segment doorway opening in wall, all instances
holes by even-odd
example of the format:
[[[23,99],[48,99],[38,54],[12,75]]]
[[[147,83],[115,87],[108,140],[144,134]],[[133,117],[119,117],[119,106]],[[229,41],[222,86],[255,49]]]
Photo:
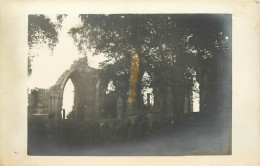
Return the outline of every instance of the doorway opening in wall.
[[[62,118],[63,119],[73,119],[73,115],[72,112],[73,114],[74,100],[74,86],[71,80],[72,79],[69,79],[66,84],[64,89],[63,98],[63,105],[62,109],[66,110],[61,112]]]
[[[143,97],[143,101],[144,107],[148,108],[149,110],[154,104],[154,97],[153,88],[151,86],[152,80],[150,76],[147,72],[144,72],[142,79],[142,88],[141,93]]]
[[[108,119],[112,118],[116,118],[117,114],[116,110],[117,102],[116,98],[115,89],[116,88],[113,81],[111,80],[110,80],[107,86],[104,98],[103,108],[104,107],[102,114],[103,118]]]
[[[199,93],[200,91],[199,86],[200,86],[197,80],[196,79],[196,75],[194,78],[193,96],[193,112],[200,112],[200,93]]]

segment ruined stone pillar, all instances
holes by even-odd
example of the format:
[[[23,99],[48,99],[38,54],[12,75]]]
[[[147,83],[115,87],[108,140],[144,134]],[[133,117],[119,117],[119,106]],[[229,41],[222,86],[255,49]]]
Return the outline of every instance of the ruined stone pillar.
[[[173,115],[173,96],[172,91],[169,85],[167,88],[166,103],[165,102],[166,106],[163,108],[167,109],[165,111],[166,113],[164,114],[168,117],[174,116]]]
[[[195,92],[191,92],[190,95],[189,99],[190,97],[189,104],[189,108],[190,112],[191,112],[195,111],[193,109],[193,93]]]
[[[185,96],[184,107],[184,111],[182,112],[187,113],[189,112],[189,101],[187,96]]]
[[[127,100],[126,110],[127,114],[130,114],[134,112],[134,103],[132,103]]]
[[[100,107],[101,103],[101,96],[100,92],[101,94],[100,90],[101,92],[100,80],[98,80],[96,85],[96,89],[95,104],[95,118],[98,119],[100,118],[101,105]]]
[[[160,94],[160,90],[158,86],[155,90],[154,97],[154,107],[156,112],[163,112],[163,98],[161,92]]]
[[[122,97],[120,95],[117,100],[117,119],[122,120],[124,119],[123,110],[124,112],[124,102]]]
[[[134,50],[131,55],[131,59],[130,76],[130,80],[129,78],[130,83],[130,87],[128,93],[127,111],[127,113],[131,113],[130,114],[135,111],[136,111],[136,106],[137,86],[138,82],[139,68],[139,61],[140,59],[138,55]]]
[[[53,106],[53,110],[55,115],[55,120],[57,120],[61,119],[61,110],[59,102],[59,96],[55,94],[54,96],[53,94],[53,104],[52,102]]]
[[[63,111],[62,115],[63,115],[62,119],[65,119],[65,109],[63,109]]]

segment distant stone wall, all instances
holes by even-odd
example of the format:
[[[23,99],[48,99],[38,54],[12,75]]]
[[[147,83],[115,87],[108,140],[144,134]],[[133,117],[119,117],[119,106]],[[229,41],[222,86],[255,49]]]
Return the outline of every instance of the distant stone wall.
[[[32,90],[31,90],[28,95],[28,109],[30,109],[29,114],[29,115],[38,114],[49,114],[50,106],[50,91],[47,89],[42,89],[36,88]]]

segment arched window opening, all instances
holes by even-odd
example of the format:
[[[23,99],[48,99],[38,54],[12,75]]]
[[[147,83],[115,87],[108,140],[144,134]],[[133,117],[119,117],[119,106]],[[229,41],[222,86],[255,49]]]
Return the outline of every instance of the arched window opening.
[[[193,84],[194,82],[193,91],[193,112],[200,112],[200,90],[199,88],[200,86],[197,80],[197,76],[196,71],[194,71]]]
[[[106,90],[106,94],[108,94],[115,91],[115,87],[112,80],[110,81],[109,82]]]
[[[154,105],[154,97],[153,88],[151,86],[152,80],[149,74],[145,71],[142,78],[142,88],[141,93],[143,97],[143,103],[145,107],[150,107]]]
[[[112,118],[116,118],[117,114],[116,105],[117,107],[117,99],[115,93],[115,89],[116,87],[114,85],[112,80],[110,80],[107,86],[105,93],[103,104],[103,118],[107,119]]]
[[[65,89],[64,87],[63,100],[63,110],[61,111],[62,119],[73,119],[73,115],[74,99],[74,86],[71,80],[72,79],[69,79],[66,84]]]

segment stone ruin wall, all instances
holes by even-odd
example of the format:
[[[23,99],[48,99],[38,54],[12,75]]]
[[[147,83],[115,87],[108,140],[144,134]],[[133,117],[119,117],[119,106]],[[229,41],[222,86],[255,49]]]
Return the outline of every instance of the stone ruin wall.
[[[84,110],[82,114],[78,114],[77,121],[94,121],[99,121],[101,122],[105,120],[100,115],[102,110],[103,104],[103,94],[106,90],[106,86],[101,85],[105,83],[99,78],[100,70],[91,68],[87,64],[86,58],[81,58],[73,63],[70,68],[64,72],[53,86],[48,89],[40,89],[36,88],[30,92],[36,91],[38,94],[38,104],[34,106],[33,102],[35,102],[35,97],[32,93],[28,95],[29,104],[28,109],[30,115],[37,114],[37,109],[42,108],[46,111],[43,113],[48,114],[50,119],[54,119],[57,121],[61,120],[61,115],[63,95],[63,89],[66,85],[66,81],[70,78],[75,86],[75,90],[78,86],[81,95],[75,96],[75,100],[79,102],[74,105],[77,109],[84,109],[83,106],[87,104],[87,110]],[[144,116],[151,121],[157,121],[163,119],[161,118],[174,117],[172,109],[173,108],[172,97],[170,89],[166,95],[166,102],[164,108],[167,108],[163,111],[149,111],[144,113],[143,110],[133,110],[136,108],[133,107],[131,112],[127,106],[127,101],[119,96],[117,99],[117,104],[116,109],[117,115],[114,119],[126,121],[126,120],[135,121],[136,118],[141,115]],[[192,99],[190,97],[186,97],[185,105],[183,111],[184,113],[191,112],[192,108]],[[156,107],[162,107],[162,103],[159,102],[153,106]],[[83,100],[76,99],[77,97]]]

